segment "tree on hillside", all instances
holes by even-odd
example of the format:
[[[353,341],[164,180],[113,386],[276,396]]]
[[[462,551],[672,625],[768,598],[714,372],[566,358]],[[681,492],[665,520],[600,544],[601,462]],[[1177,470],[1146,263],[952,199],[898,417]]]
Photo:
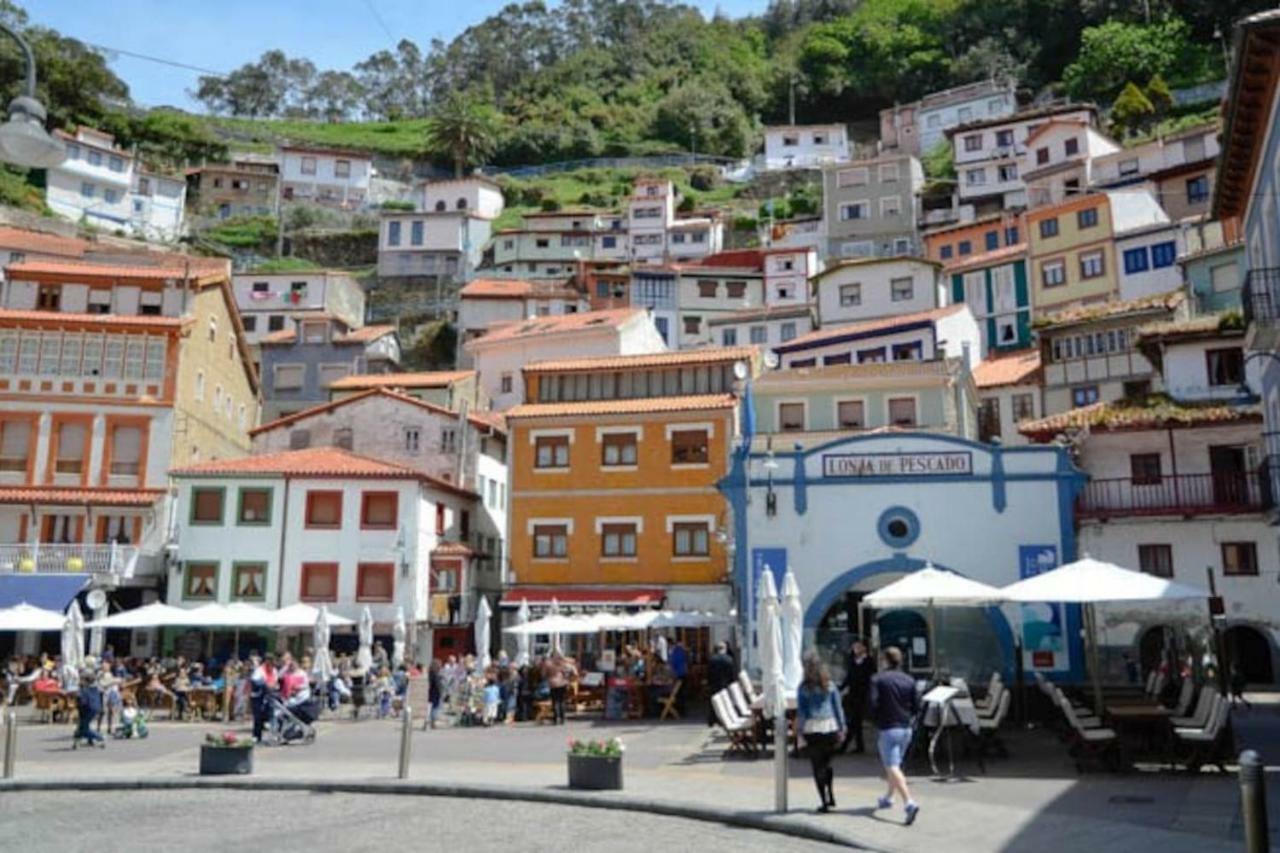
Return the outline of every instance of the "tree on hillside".
[[[487,101],[455,91],[438,105],[429,118],[426,133],[426,150],[431,157],[450,161],[454,164],[455,176],[462,177],[467,166],[482,164],[491,157],[496,149],[501,126],[501,116]]]
[[[1110,115],[1113,134],[1121,138],[1135,134],[1150,126],[1155,110],[1151,102],[1139,87],[1129,81],[1113,103]]]
[[[307,112],[307,96],[316,78],[316,66],[309,60],[289,57],[281,50],[272,50],[264,53],[257,62],[247,63],[224,76],[200,76],[197,81],[197,89],[191,94],[212,112],[245,117],[305,116]]]
[[[326,70],[317,75],[315,81],[306,94],[307,114],[333,122],[349,120],[360,111],[366,97],[366,90],[353,75],[344,71]]]
[[[1193,44],[1189,26],[1179,18],[1169,17],[1148,25],[1113,20],[1083,30],[1079,55],[1063,71],[1062,80],[1072,98],[1104,102],[1114,97],[1132,80],[1146,80],[1158,75],[1181,82],[1194,82],[1204,70],[1213,71],[1206,46]],[[1217,74],[1222,73],[1220,60],[1217,65]]]

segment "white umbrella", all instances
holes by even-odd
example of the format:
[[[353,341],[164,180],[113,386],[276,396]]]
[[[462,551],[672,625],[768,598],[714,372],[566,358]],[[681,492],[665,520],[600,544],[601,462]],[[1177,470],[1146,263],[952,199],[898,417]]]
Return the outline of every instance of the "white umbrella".
[[[66,618],[57,612],[43,609],[22,602],[11,607],[0,609],[0,631],[60,631],[63,627]]]
[[[322,689],[326,686],[333,675],[333,666],[329,650],[330,640],[330,630],[329,619],[326,608],[322,605],[318,612],[317,618],[314,624],[313,635],[314,654],[312,671],[316,674]]]
[[[1196,587],[1167,580],[1094,559],[1086,554],[1082,559],[1017,582],[1004,588],[1001,592],[1007,600],[1019,602],[1078,603],[1083,605],[1089,649],[1089,664],[1094,689],[1095,711],[1102,713],[1102,695],[1097,653],[1095,604],[1108,602],[1169,601],[1209,598],[1209,593]]]
[[[371,611],[367,605],[362,610],[359,621],[359,645],[356,658],[357,667],[367,672],[372,666],[373,662],[371,649],[373,641],[373,621]]]
[[[528,665],[530,661],[530,643],[529,634],[517,634],[517,652],[516,665],[522,667]],[[530,616],[527,600],[522,599],[516,618],[517,626],[525,625],[529,622]]]
[[[937,569],[929,562],[924,567],[866,596],[863,600],[864,604],[878,608],[907,607],[928,607],[929,653],[935,676],[939,665],[935,610],[935,606],[985,606],[1007,600],[1005,591],[970,579],[951,571]]]
[[[188,611],[159,602],[154,602],[139,608],[122,611],[89,623],[88,627],[115,628],[148,628],[188,625],[184,620]]]
[[[785,813],[787,796],[786,785],[786,694],[784,676],[783,646],[781,616],[776,587],[772,572],[767,569],[761,574],[762,588],[760,599],[759,654],[762,670],[762,683],[764,695],[764,712],[774,719],[775,733],[775,804],[778,811]]]
[[[569,634],[576,635],[597,633],[603,629],[595,617],[550,614],[539,619],[507,627],[503,632],[518,636],[527,636],[549,634],[555,637],[561,634]],[[558,638],[555,645],[558,649]]]
[[[490,646],[490,630],[492,613],[486,597],[481,595],[473,627],[477,658],[477,669],[482,672],[491,664]]]
[[[72,637],[75,657],[75,665],[79,667],[83,666],[85,661],[85,622],[82,610],[77,600],[73,599],[70,605],[69,614],[72,620],[74,633]]]
[[[403,607],[398,607],[396,620],[393,626],[393,640],[392,661],[393,667],[398,667],[404,662],[405,656],[407,634]]]
[[[297,603],[274,611],[268,611],[270,621],[268,627],[283,628],[303,628],[313,626],[320,614],[324,612],[329,627],[345,627],[355,625],[357,621],[328,612],[326,606],[323,610],[303,603]]]
[[[784,682],[788,693],[796,692],[803,678],[802,650],[803,636],[803,611],[798,583],[792,570],[789,567],[784,577],[781,603],[783,662]]]
[[[79,609],[74,601],[69,606],[62,625],[60,643],[60,650],[61,662],[64,669],[73,673],[80,667],[83,655],[82,650],[82,644],[78,647],[76,641],[77,622],[74,613]]]

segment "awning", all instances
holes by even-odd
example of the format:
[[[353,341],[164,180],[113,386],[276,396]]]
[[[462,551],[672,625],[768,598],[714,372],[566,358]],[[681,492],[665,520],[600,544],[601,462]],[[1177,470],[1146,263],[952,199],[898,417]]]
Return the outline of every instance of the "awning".
[[[59,573],[55,574],[0,574],[0,607],[11,607],[24,603],[46,610],[63,612],[72,599],[86,586],[90,578],[88,574]]]
[[[549,606],[553,599],[562,607],[609,607],[614,608],[637,607],[659,607],[665,597],[665,590],[660,587],[610,587],[554,586],[522,587],[516,586],[504,591],[501,604],[504,608],[517,609],[524,600],[532,607]]]

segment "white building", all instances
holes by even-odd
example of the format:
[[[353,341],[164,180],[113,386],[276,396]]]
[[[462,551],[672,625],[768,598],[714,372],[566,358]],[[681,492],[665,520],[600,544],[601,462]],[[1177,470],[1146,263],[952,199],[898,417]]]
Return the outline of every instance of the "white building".
[[[467,282],[482,263],[484,246],[490,241],[492,221],[466,211],[426,212],[382,210],[380,214],[378,257],[378,273],[380,277],[410,277],[426,279],[428,283],[448,281]]]
[[[184,233],[185,200],[187,187],[185,178],[168,176],[139,169],[132,176],[131,227],[134,233],[146,239],[167,242],[176,242]]]
[[[424,182],[417,188],[416,199],[418,211],[440,213],[449,212],[467,212],[478,218],[491,221],[501,215],[505,206],[501,189],[496,183],[486,178],[475,176],[460,179],[429,181]]]
[[[898,149],[916,156],[929,153],[945,139],[947,130],[963,124],[1008,116],[1016,110],[1017,102],[1014,81],[990,79],[966,84],[926,95],[918,101],[883,109],[880,113],[880,143],[883,150]]]
[[[675,219],[676,191],[671,181],[660,179],[643,179],[637,179],[627,206],[627,226],[631,260],[638,262],[660,262],[666,259],[667,247],[667,233]]]
[[[284,146],[279,149],[281,190],[283,199],[287,201],[304,201],[349,209],[363,208],[369,199],[373,168],[371,157],[357,152],[334,149],[291,147]]]
[[[524,390],[522,367],[540,361],[580,357],[648,354],[668,351],[647,309],[625,308],[610,310],[539,317],[492,327],[487,333],[464,344],[476,371],[479,385],[496,411],[503,411],[523,401]]]
[[[1163,222],[1133,229],[1115,234],[1115,248],[1119,279],[1120,300],[1129,300],[1168,292],[1179,288],[1183,281],[1182,269],[1176,262],[1185,252],[1181,226],[1174,223]]]
[[[734,346],[748,344],[772,349],[809,333],[816,328],[814,306],[810,304],[788,304],[745,309],[719,314],[708,319],[706,324],[707,338],[712,345]]]
[[[193,465],[170,472],[179,486],[173,538],[177,559],[178,580],[169,584],[168,603],[190,608],[209,603],[245,602],[275,609],[300,602],[326,606],[330,612],[355,620],[367,606],[379,631],[388,635],[400,609],[404,611],[416,660],[423,660],[431,639],[426,633],[429,611],[431,553],[439,546],[459,540],[462,512],[479,498],[472,492],[404,467],[329,447],[259,455]],[[234,554],[227,549],[228,537],[234,537]]]
[[[972,372],[979,399],[978,424],[980,441],[997,439],[1005,446],[1014,447],[1027,445],[1030,441],[1019,430],[1019,424],[1043,416],[1041,354],[1038,348],[995,355],[982,361]]]
[[[366,296],[360,284],[351,273],[340,270],[308,270],[282,273],[243,272],[232,275],[232,286],[248,343],[255,346],[268,334],[284,331],[292,327],[291,321],[305,315],[326,314],[341,320],[347,327],[358,328],[364,325]]]
[[[473,279],[460,291],[457,328],[459,345],[481,336],[494,324],[510,323],[536,317],[557,316],[588,311],[590,306],[587,298],[577,290],[554,282],[543,282],[514,279]],[[459,350],[461,366],[468,366],[466,349]]]
[[[1094,128],[1089,117],[1051,118],[1028,134],[1017,161],[1019,176],[1026,186],[1026,203],[1029,208],[1056,204],[1071,196],[1086,192],[1096,180],[1094,162],[1101,158],[1122,150],[1117,143]]]
[[[47,170],[46,202],[53,211],[63,218],[109,230],[127,230],[132,220],[133,213],[130,200],[135,166],[133,154],[115,146],[114,135],[80,125],[73,136],[55,129],[54,134],[65,142],[67,157],[64,162]]]
[[[842,124],[826,124],[828,125],[774,126],[765,128],[764,158],[766,171],[817,167],[825,164],[847,161],[851,155],[846,127]]]
[[[977,323],[967,305],[959,304],[925,311],[830,327],[826,326],[775,348],[783,367],[808,367],[822,365],[857,364],[904,361],[928,361],[944,357],[962,359],[969,370],[974,369],[981,357],[981,337]]]
[[[820,322],[824,328],[882,317],[915,313],[941,307],[947,304],[944,282],[940,276],[941,264],[924,259],[907,257],[869,257],[836,262],[811,279]]]

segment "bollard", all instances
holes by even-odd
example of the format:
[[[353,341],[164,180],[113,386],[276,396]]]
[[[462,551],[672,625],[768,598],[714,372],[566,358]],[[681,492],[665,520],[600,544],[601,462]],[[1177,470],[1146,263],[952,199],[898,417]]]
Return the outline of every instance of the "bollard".
[[[1244,827],[1245,849],[1248,853],[1265,853],[1269,848],[1269,835],[1266,800],[1264,766],[1257,752],[1253,750],[1246,750],[1239,756],[1239,781],[1241,792],[1241,808]]]
[[[16,712],[9,711],[6,717],[4,741],[3,768],[3,778],[8,779],[13,778],[17,747],[17,729]]]
[[[398,779],[408,779],[412,744],[412,718],[411,709],[406,703],[402,709],[402,720],[398,772]]]

